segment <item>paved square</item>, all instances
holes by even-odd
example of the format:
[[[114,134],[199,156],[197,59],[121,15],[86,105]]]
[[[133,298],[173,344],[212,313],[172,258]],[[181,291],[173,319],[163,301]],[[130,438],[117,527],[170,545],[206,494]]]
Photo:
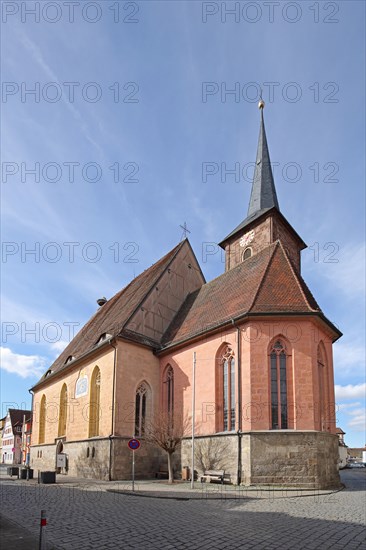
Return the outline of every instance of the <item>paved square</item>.
[[[260,549],[289,548],[320,549],[351,549],[364,547],[365,541],[365,526],[366,504],[365,497],[366,469],[342,471],[343,482],[347,485],[345,490],[328,495],[296,496],[270,492],[239,499],[185,499],[183,494],[177,498],[150,498],[106,491],[109,485],[95,482],[73,485],[38,485],[2,477],[1,508],[5,523],[3,543],[7,549],[33,549],[28,540],[23,547],[21,540],[12,542],[9,524],[5,521],[11,519],[26,528],[34,537],[34,548],[38,548],[39,521],[41,508],[46,510],[48,523],[46,530],[47,548],[84,550],[88,548],[159,549]],[[161,495],[166,497],[169,493],[161,491]]]

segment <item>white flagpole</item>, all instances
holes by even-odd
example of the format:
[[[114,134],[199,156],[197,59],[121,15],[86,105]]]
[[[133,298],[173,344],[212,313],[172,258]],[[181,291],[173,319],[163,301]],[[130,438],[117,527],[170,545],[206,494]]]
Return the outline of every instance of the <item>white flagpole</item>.
[[[195,381],[196,359],[196,352],[193,352],[192,378],[192,445],[191,468],[191,488],[194,489],[194,466],[195,468],[194,459],[194,451],[195,423]]]

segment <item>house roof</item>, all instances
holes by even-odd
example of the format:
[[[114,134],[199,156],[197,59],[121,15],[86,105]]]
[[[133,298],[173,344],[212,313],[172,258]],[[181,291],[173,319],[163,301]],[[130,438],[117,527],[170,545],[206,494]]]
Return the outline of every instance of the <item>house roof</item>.
[[[123,330],[125,325],[143,300],[175,257],[184,244],[185,239],[175,247],[157,262],[134,279],[129,284],[116,294],[103,305],[97,311],[77,334],[34,387],[35,387],[47,377],[52,375],[64,368],[68,358],[72,357],[77,359],[89,352],[98,349],[98,341],[102,334],[108,334],[110,338],[123,334]],[[145,338],[145,344],[150,346],[154,344],[152,341]]]
[[[25,414],[27,418],[31,418],[32,414],[32,411],[28,410],[14,409],[9,409],[8,411],[10,418],[12,426],[13,432],[15,431],[14,429],[18,424],[18,426],[23,424],[23,419]]]
[[[280,242],[276,241],[255,255],[245,260],[240,264],[189,295],[168,329],[163,340],[164,347],[169,347],[228,322],[232,319],[248,314],[289,313],[322,313],[319,306],[299,273],[294,270],[285,250]]]

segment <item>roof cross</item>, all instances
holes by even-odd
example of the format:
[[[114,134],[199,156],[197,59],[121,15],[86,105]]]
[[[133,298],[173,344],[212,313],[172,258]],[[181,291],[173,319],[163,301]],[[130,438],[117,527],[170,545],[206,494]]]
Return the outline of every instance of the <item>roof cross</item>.
[[[191,231],[187,228],[187,225],[185,221],[184,224],[179,226],[179,227],[183,229],[183,232],[181,237],[181,241],[187,238],[187,233],[189,233],[190,235]]]

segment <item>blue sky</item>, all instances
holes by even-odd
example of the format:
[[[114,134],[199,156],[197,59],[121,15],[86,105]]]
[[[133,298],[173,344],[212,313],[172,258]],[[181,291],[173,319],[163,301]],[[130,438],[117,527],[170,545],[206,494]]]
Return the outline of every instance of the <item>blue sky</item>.
[[[108,298],[179,242],[182,232],[180,224],[187,222],[193,247],[208,281],[224,271],[221,254],[203,255],[210,243],[217,243],[245,217],[249,200],[251,165],[255,159],[259,127],[257,93],[260,86],[263,90],[267,134],[281,210],[309,246],[302,255],[302,273],[324,312],[345,334],[334,347],[337,400],[337,424],[343,426],[348,446],[364,445],[365,368],[364,321],[365,87],[364,28],[365,6],[363,2],[282,2],[269,6],[261,2],[237,2],[238,10],[234,16],[224,12],[236,7],[234,3],[184,1],[164,2],[119,2],[119,14],[114,1],[80,2],[72,15],[62,1],[45,9],[46,3],[40,1],[40,13],[30,14],[36,2],[2,2],[2,10],[2,270],[2,359],[1,364],[2,414],[10,404],[30,406],[29,389],[65,346],[72,330],[76,330],[97,310],[96,299],[104,294]],[[209,162],[214,174],[203,177],[203,165]],[[238,178],[222,169],[240,168]]]

